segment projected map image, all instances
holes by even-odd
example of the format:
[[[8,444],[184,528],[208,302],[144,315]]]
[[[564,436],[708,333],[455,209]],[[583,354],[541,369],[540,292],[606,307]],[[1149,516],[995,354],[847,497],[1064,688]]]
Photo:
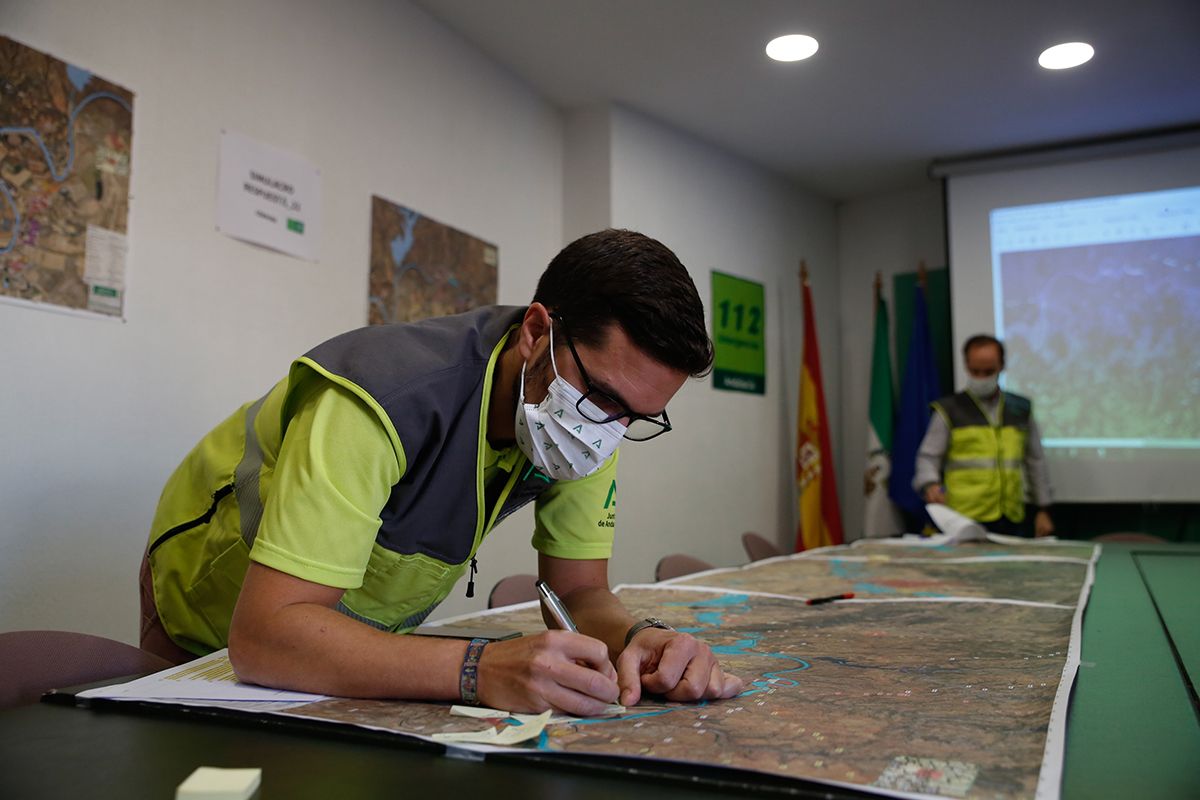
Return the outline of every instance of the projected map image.
[[[1196,355],[1200,334],[1200,236],[1182,237],[1004,253],[1001,257],[1002,328],[1007,350],[1007,382],[1015,391],[1030,396],[1044,437],[1073,439],[1200,440],[1200,359]]]

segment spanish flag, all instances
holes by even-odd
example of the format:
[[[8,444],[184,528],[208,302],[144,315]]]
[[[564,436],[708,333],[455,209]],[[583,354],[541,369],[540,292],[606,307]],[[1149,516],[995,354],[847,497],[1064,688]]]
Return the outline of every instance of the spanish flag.
[[[799,505],[799,522],[795,551],[844,543],[824,396],[814,314],[806,264],[801,262],[801,287],[804,321],[803,356],[800,385],[797,441],[795,465]]]

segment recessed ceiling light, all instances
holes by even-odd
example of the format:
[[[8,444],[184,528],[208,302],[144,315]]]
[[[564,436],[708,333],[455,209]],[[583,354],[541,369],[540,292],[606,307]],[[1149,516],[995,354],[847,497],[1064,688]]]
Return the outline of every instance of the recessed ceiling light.
[[[769,42],[766,46],[766,52],[769,57],[777,61],[790,62],[807,59],[816,53],[819,45],[816,39],[807,35],[794,34],[777,37]]]
[[[1092,45],[1082,42],[1069,42],[1056,45],[1043,51],[1039,57],[1038,62],[1043,68],[1055,70],[1073,68],[1089,61],[1093,57],[1094,51]]]

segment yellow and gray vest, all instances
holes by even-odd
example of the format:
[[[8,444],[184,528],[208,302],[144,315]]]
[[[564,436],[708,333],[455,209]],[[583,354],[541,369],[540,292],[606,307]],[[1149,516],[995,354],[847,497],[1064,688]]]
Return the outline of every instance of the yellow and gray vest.
[[[265,448],[277,453],[299,387],[315,372],[357,394],[393,429],[402,447],[403,473],[379,514],[381,522],[362,587],[346,591],[337,610],[380,629],[402,632],[419,625],[445,597],[470,563],[486,532],[554,483],[520,458],[510,474],[501,474],[485,488],[481,475],[486,428],[484,396],[491,383],[487,373],[509,331],[523,319],[524,307],[492,307],[414,323],[361,328],[325,341],[293,363],[279,419],[255,421],[268,396],[242,408],[206,437],[173,475],[157,513],[148,548],[158,610],[168,633],[181,647],[201,654],[227,645],[229,624],[263,511],[258,482]]]
[[[942,416],[949,429],[949,439],[943,469],[947,506],[973,519],[987,523],[1002,517],[1020,523],[1025,517],[1025,498],[1023,466],[1031,416],[1031,401],[1023,396],[1002,392],[997,411],[998,423],[992,422],[974,397],[965,391],[932,402],[932,409]]]

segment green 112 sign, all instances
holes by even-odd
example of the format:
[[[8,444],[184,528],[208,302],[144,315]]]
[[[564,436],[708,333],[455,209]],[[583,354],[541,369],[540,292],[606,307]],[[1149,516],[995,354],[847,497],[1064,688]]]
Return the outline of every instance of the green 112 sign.
[[[763,284],[715,271],[712,275],[712,294],[713,336],[715,351],[713,378],[714,387],[718,389],[765,394],[765,317]]]

